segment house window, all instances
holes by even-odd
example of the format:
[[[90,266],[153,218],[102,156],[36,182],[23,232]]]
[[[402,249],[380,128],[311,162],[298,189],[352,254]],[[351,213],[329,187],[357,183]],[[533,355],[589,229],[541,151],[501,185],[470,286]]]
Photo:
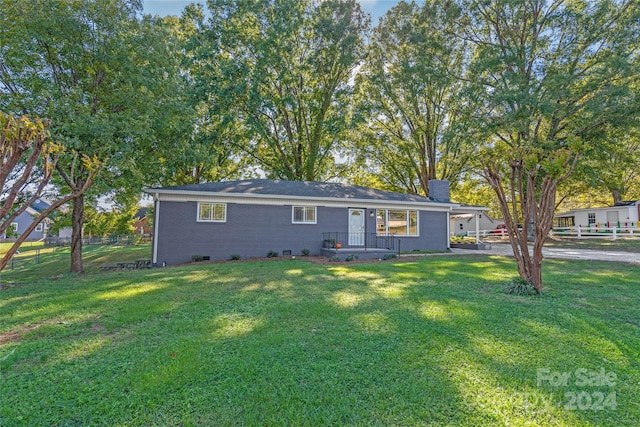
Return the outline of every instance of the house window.
[[[18,231],[18,225],[20,225],[16,222],[12,222],[9,227],[6,234],[17,235]]]
[[[316,218],[317,208],[309,206],[293,206],[292,217],[292,222],[300,224],[316,224]]]
[[[376,211],[376,229],[378,235],[415,236],[418,236],[418,211],[414,210],[379,210]]]
[[[204,222],[226,222],[226,204],[222,203],[198,203],[198,216],[197,220]]]
[[[588,213],[588,223],[589,225],[597,223],[596,222],[596,217],[595,213]]]
[[[35,231],[38,232],[43,232],[43,223],[40,223],[36,226]]]

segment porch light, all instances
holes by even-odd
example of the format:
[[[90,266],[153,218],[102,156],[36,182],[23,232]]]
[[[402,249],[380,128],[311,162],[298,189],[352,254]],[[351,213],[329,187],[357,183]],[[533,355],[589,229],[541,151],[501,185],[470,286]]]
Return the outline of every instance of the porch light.
[[[374,210],[370,210],[369,217],[372,218],[375,216],[375,212]]]

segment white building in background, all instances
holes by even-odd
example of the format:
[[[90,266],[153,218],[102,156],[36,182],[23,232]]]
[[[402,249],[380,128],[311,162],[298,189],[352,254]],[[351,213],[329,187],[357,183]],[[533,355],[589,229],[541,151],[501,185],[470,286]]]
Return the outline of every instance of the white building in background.
[[[600,227],[616,227],[619,229],[638,227],[638,222],[640,215],[640,200],[634,201],[622,202],[611,207],[595,208],[576,209],[561,213],[555,216],[555,225],[561,227],[568,227],[579,226],[583,228]]]
[[[476,231],[476,227],[483,232],[495,230],[499,228],[499,226],[504,225],[504,221],[493,218],[487,213],[486,210],[480,210],[474,213],[466,213],[456,214],[455,212],[450,215],[450,233],[457,236],[464,235],[474,235]]]

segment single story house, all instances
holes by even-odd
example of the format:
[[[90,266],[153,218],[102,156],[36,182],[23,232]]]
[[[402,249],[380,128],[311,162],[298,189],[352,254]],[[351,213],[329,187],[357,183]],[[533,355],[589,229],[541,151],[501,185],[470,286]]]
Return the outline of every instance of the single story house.
[[[476,227],[484,233],[494,231],[505,224],[504,221],[493,218],[483,209],[478,209],[476,212],[451,215],[451,220],[450,229],[452,234],[458,236],[466,236],[475,233]]]
[[[26,208],[26,210],[16,217],[11,223],[9,227],[12,231],[7,230],[0,238],[11,238],[19,236],[34,222],[34,218],[38,216],[40,212],[48,208],[51,205],[46,201],[42,199],[37,199],[32,205]],[[46,218],[36,226],[36,227],[29,235],[26,240],[29,241],[37,241],[45,238],[51,222],[50,218]]]
[[[222,260],[237,256],[244,258],[272,255],[299,255],[305,252],[343,257],[356,252],[360,258],[381,257],[382,253],[419,250],[447,250],[449,246],[449,215],[461,205],[449,200],[449,181],[430,181],[430,198],[338,183],[312,182],[256,179],[144,189],[154,198],[152,265],[168,265],[188,262],[194,259]]]
[[[637,228],[640,215],[640,200],[632,201],[622,202],[610,207],[592,208],[576,209],[561,213],[556,215],[554,219],[555,225],[559,227],[570,227],[579,226],[583,228],[599,227],[609,228],[614,226],[619,229]]]

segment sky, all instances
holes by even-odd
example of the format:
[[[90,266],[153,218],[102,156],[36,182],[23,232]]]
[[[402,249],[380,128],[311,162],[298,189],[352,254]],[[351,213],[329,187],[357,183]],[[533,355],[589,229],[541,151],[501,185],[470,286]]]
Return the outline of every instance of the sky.
[[[206,0],[143,0],[143,4],[144,12],[148,14],[164,16],[169,15],[180,15],[184,7],[191,3],[199,3],[206,4]],[[388,10],[398,3],[398,0],[358,0],[363,10],[372,16],[372,24],[375,25],[380,17]]]

